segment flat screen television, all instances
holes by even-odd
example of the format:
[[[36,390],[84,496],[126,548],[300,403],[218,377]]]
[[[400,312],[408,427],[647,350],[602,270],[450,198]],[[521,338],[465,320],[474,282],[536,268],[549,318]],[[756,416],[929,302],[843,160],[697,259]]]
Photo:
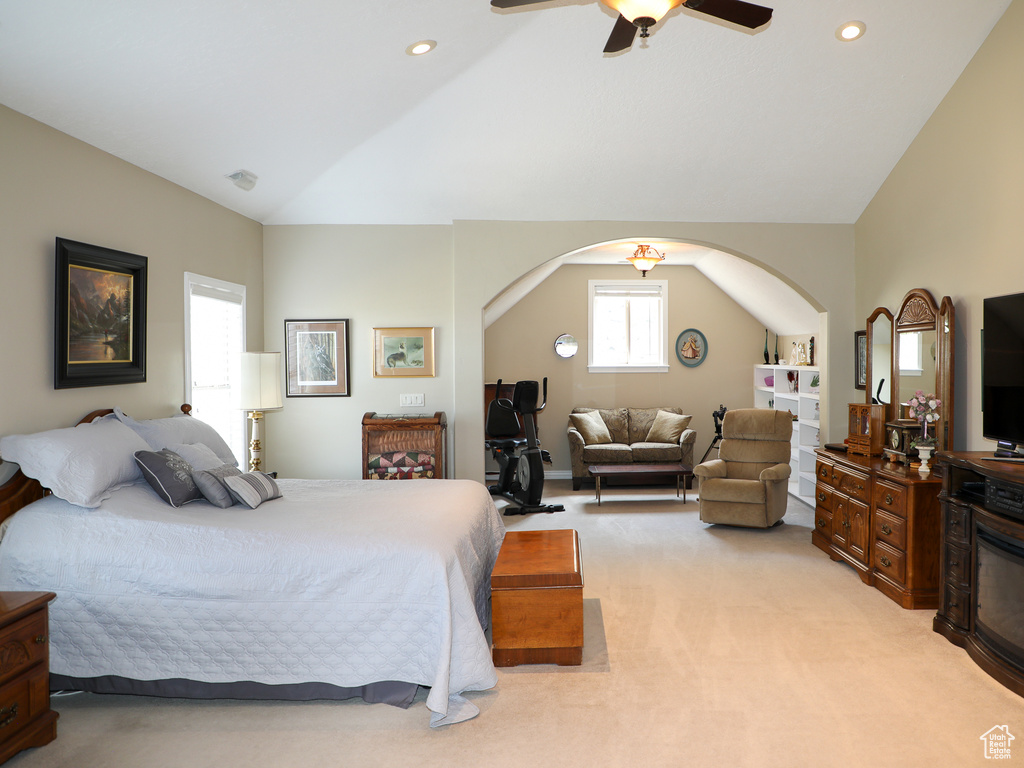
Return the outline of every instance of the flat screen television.
[[[982,385],[983,433],[985,438],[998,441],[997,454],[1015,451],[1017,446],[1024,446],[1024,293],[984,299],[983,307],[983,340]]]

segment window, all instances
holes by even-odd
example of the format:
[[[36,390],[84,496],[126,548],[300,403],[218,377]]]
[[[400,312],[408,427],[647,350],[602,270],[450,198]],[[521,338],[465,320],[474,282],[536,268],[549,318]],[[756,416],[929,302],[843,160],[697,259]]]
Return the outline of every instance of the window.
[[[193,415],[211,425],[224,438],[241,465],[246,461],[246,430],[245,413],[238,408],[241,352],[245,350],[245,286],[226,282],[185,272],[185,291],[186,401],[193,406]]]
[[[905,332],[900,334],[899,343],[899,366],[901,373],[910,376],[919,376],[923,374],[922,341],[922,332]]]
[[[589,372],[667,372],[667,316],[668,282],[643,279],[613,282],[589,280],[590,319]]]

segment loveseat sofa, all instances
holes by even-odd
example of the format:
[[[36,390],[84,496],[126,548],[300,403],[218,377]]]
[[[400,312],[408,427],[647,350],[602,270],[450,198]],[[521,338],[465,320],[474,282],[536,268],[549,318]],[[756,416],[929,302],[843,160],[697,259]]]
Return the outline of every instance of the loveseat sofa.
[[[692,467],[696,431],[687,427],[692,417],[673,407],[599,409],[584,407],[574,407],[569,417],[568,436],[574,490],[579,490],[584,480],[589,479],[588,467],[595,464],[658,463],[684,463]]]

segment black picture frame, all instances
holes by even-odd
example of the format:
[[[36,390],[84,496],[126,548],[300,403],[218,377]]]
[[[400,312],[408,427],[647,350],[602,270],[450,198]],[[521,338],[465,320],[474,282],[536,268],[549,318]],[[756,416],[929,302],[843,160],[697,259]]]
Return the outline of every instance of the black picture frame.
[[[349,354],[348,319],[311,320],[285,319],[286,397],[351,397]]]
[[[54,388],[59,389],[146,382],[147,257],[57,237],[55,247],[56,275],[54,370]]]
[[[854,331],[855,344],[854,348],[855,389],[862,390],[866,390],[867,376],[867,359],[868,351],[867,347],[866,330]]]

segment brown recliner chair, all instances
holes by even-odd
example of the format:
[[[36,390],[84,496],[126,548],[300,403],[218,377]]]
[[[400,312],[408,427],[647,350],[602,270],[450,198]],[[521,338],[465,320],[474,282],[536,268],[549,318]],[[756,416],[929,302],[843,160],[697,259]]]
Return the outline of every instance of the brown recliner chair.
[[[780,522],[786,511],[793,425],[792,416],[787,412],[768,409],[739,409],[726,412],[722,425],[722,440],[719,450],[719,458],[697,465],[693,471],[699,482],[698,489],[700,518],[703,522],[739,526],[768,528]]]

